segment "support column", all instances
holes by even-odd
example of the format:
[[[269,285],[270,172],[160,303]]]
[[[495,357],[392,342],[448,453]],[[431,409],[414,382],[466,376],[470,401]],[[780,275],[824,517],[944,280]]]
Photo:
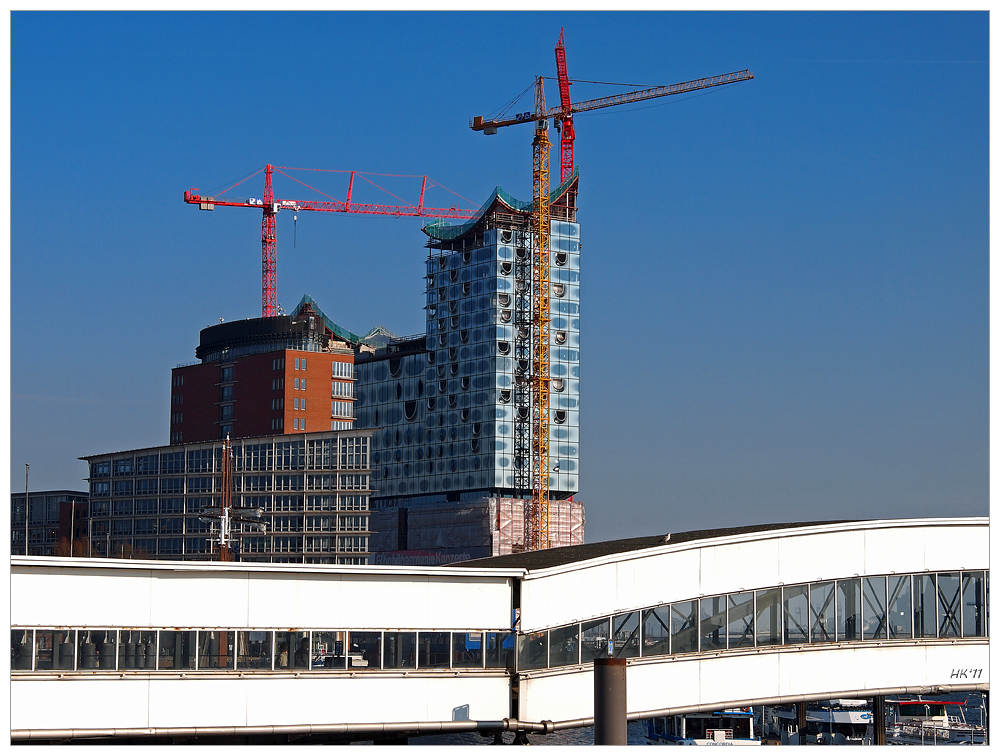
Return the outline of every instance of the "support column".
[[[807,702],[803,701],[795,704],[796,712],[796,727],[798,738],[798,744],[803,745],[807,744],[806,735],[806,712]]]
[[[873,740],[873,745],[886,745],[886,714],[885,696],[874,696],[872,699]]]
[[[626,659],[604,658],[594,660],[594,745],[627,745]]]

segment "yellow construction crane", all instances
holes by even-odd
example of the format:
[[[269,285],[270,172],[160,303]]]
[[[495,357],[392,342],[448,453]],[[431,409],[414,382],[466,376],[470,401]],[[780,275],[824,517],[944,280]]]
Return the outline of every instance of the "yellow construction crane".
[[[549,460],[550,317],[549,296],[550,231],[548,122],[551,118],[557,126],[562,125],[561,176],[564,182],[573,171],[573,146],[575,137],[572,116],[577,113],[695,91],[753,79],[754,75],[747,70],[660,87],[650,88],[574,104],[570,101],[563,31],[555,48],[561,104],[550,109],[546,108],[543,76],[535,77],[535,112],[519,113],[513,118],[487,120],[481,116],[473,117],[469,128],[492,136],[501,127],[525,123],[535,123],[533,144],[532,281],[532,323],[531,416],[532,420],[531,463],[532,499],[525,512],[524,550],[531,551],[548,548]]]

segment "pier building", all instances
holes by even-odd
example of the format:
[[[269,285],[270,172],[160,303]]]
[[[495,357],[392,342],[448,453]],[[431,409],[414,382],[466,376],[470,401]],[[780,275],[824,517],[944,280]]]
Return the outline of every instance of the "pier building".
[[[370,430],[346,430],[233,439],[233,506],[261,509],[267,526],[264,532],[240,532],[236,548],[242,562],[324,564],[368,564],[370,533]],[[205,508],[221,506],[223,440],[85,456],[81,458],[89,464],[89,531],[92,556],[180,560],[203,560],[211,558],[210,525],[199,517]]]
[[[18,741],[93,738],[151,739],[240,737],[272,742],[308,739],[365,739],[457,731],[544,733],[593,724],[594,660],[609,657],[625,660],[628,720],[734,707],[918,693],[926,695],[989,689],[989,518],[931,518],[751,526],[652,536],[519,554],[442,567],[246,564],[13,557],[11,572],[11,738]]]

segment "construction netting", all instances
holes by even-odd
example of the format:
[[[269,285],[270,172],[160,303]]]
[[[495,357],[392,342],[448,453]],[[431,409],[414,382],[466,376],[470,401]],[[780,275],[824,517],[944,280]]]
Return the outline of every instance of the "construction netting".
[[[372,511],[371,564],[439,564],[511,553],[523,549],[525,500],[508,498],[486,497],[472,501],[439,503]],[[550,501],[549,506],[549,547],[577,545],[584,544],[585,513],[582,503],[570,501]]]

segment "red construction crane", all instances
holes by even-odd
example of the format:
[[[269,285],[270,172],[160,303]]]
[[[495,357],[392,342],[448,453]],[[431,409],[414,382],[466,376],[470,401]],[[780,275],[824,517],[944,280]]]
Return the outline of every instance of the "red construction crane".
[[[352,171],[345,201],[331,199],[327,201],[274,199],[271,174],[276,171],[312,189],[302,182],[283,171],[300,169],[276,167],[269,164],[264,168],[259,170],[224,190],[217,196],[200,196],[195,188],[184,192],[184,202],[197,205],[203,210],[213,210],[217,206],[254,208],[262,210],[262,317],[273,317],[277,315],[276,283],[276,215],[280,210],[334,212],[393,216],[398,217],[454,218],[467,219],[474,217],[476,209],[444,208],[430,208],[423,206],[428,180],[424,175],[419,201],[416,205],[389,205],[365,203],[351,203],[355,176],[376,175]],[[259,174],[263,170],[265,174],[263,198],[246,198],[234,199],[222,198],[221,195]]]
[[[531,228],[534,238],[532,253],[532,346],[531,403],[532,437],[531,448],[532,500],[525,514],[524,547],[528,551],[548,548],[549,407],[549,335],[550,313],[548,287],[550,210],[549,205],[549,142],[547,131],[549,118],[562,128],[560,182],[566,182],[573,173],[575,132],[571,116],[576,113],[700,90],[753,79],[754,75],[747,70],[661,87],[657,87],[573,104],[570,97],[563,30],[555,50],[561,105],[551,108],[546,108],[543,79],[540,75],[535,81],[535,110],[516,114],[514,118],[486,119],[478,115],[471,120],[470,129],[496,135],[498,128],[521,123],[533,123],[535,127],[533,143],[533,207]]]
[[[568,77],[564,39],[564,32],[561,27],[560,36],[555,51],[560,97],[560,105],[563,113],[569,113],[562,119],[561,144],[561,178],[560,183],[564,183],[572,174],[574,166],[574,146],[575,134],[573,126],[570,92],[570,82]]]

